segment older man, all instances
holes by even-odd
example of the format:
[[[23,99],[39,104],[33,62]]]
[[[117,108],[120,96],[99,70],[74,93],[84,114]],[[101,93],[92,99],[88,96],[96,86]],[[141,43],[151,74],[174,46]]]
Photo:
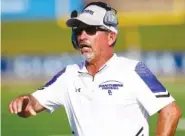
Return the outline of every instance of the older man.
[[[83,63],[77,64],[69,65],[52,78],[47,84],[40,89],[29,95],[23,95],[11,101],[9,106],[11,113],[15,113],[22,117],[27,117],[33,115],[41,111],[46,110],[52,112],[59,107],[63,106],[66,111],[72,131],[75,136],[149,136],[149,126],[148,121],[149,117],[158,112],[159,113],[156,136],[174,136],[178,121],[181,114],[180,110],[169,93],[150,71],[144,63],[135,60],[131,60],[123,57],[118,57],[114,52],[114,46],[116,42],[118,30],[118,22],[115,10],[106,4],[101,2],[94,2],[89,4],[78,14],[76,11],[72,12],[71,18],[67,22],[67,26],[72,28],[72,40],[74,48],[80,51],[84,59]]]

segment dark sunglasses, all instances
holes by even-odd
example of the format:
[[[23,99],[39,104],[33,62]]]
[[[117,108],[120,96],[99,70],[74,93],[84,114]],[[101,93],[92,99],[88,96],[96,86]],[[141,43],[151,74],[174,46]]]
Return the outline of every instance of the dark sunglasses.
[[[105,28],[101,28],[100,26],[87,26],[89,27],[81,28],[73,28],[73,31],[76,36],[81,35],[81,34],[84,30],[88,35],[92,35],[96,34],[97,31],[105,31],[106,32],[111,31]]]

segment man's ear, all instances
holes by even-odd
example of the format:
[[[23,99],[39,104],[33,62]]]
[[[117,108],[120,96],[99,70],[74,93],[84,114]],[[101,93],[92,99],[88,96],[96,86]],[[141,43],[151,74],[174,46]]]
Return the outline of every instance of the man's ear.
[[[116,34],[117,33],[112,32],[108,33],[108,42],[109,46],[113,46],[114,41],[115,43],[116,38]]]

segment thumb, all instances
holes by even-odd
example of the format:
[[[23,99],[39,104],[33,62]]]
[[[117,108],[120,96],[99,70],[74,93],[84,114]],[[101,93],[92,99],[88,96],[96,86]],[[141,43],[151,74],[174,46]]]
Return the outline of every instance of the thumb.
[[[31,105],[28,105],[27,109],[31,115],[36,116],[37,114]]]

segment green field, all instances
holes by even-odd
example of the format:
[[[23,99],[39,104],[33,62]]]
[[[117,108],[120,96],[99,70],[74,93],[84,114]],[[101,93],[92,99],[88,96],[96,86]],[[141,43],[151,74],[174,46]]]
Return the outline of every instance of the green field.
[[[55,21],[49,21],[47,22],[2,22],[2,51],[3,55],[29,54],[38,54],[38,55],[42,54],[68,52],[72,52],[76,51],[72,48],[71,40],[70,42],[71,34],[71,29],[63,29],[59,27]],[[184,39],[185,31],[185,24],[180,25],[154,26],[142,26],[138,27],[138,31],[140,34],[140,46],[143,51],[152,51],[156,50],[161,51],[165,50],[172,51],[185,51],[185,37]],[[114,51],[122,51],[128,49],[125,42],[125,31],[129,31],[130,29],[124,27],[120,27],[119,31],[117,43]],[[130,41],[134,41],[134,37],[130,36]]]
[[[72,134],[71,133],[66,115],[64,109],[62,108],[58,110],[51,114],[45,112],[38,114],[38,116],[25,119],[19,117],[15,115],[10,114],[8,110],[8,104],[12,98],[13,99],[16,96],[24,93],[28,93],[39,87],[39,85],[30,85],[32,86],[25,85],[19,86],[21,85],[12,85],[14,86],[6,85],[2,85],[1,92],[2,98],[1,111],[2,123],[1,121],[2,136],[69,136]],[[176,100],[176,101],[181,108],[182,110],[182,118],[185,118],[185,105],[184,107],[185,99],[185,82],[183,81],[184,82],[163,83],[166,87]],[[151,129],[150,130],[150,136],[155,136],[155,127],[157,115],[154,115],[150,120]],[[185,130],[180,130],[178,128],[175,136],[185,136]]]
[[[55,54],[59,54],[63,52],[72,52],[76,51],[72,47],[70,37],[71,33],[69,29],[61,29],[53,20],[48,22],[2,22],[1,33],[2,31],[2,46],[1,50],[3,56],[8,56],[24,54],[26,55],[30,54],[31,55]],[[20,118],[17,116],[10,114],[8,110],[8,103],[16,96],[24,93],[28,93],[41,86],[38,85],[24,85],[20,86],[14,85],[2,85],[1,90],[1,115],[2,119],[1,126],[1,130],[2,136],[70,136],[71,132],[65,112],[62,108],[51,114],[51,115],[45,112],[41,113],[37,116],[26,119]],[[185,51],[185,24],[181,25],[173,26],[143,26],[138,28],[140,34],[141,42],[141,49],[144,51],[156,51],[154,50],[162,51],[166,50],[171,51]],[[183,113],[183,118],[185,118],[185,82],[181,83],[165,83],[166,86],[171,93],[175,98],[177,102],[181,108]],[[125,44],[125,30],[126,28],[122,27],[119,31],[118,40],[115,49],[116,51],[120,51],[127,50],[127,46]],[[151,118],[150,122],[151,128],[151,136],[154,136],[155,131],[154,127],[156,123],[157,114]],[[177,130],[176,136],[185,136],[185,130]]]

